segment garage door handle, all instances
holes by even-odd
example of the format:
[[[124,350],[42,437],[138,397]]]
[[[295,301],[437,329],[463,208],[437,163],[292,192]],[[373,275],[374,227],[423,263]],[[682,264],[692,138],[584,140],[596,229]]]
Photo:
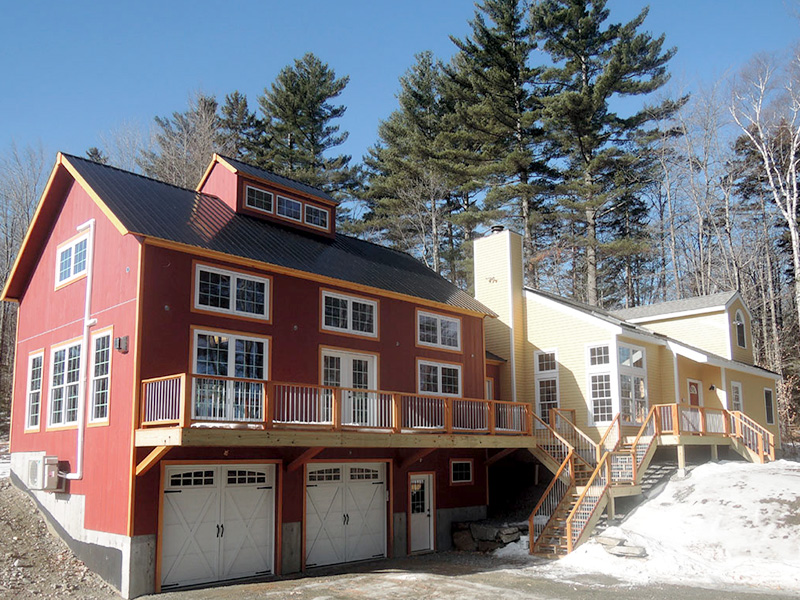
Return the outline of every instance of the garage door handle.
[[[223,524],[221,525],[220,526],[221,530],[221,534],[220,537],[224,537],[224,524]]]
[[[216,537],[219,538],[220,536],[220,526],[218,523],[216,526]]]

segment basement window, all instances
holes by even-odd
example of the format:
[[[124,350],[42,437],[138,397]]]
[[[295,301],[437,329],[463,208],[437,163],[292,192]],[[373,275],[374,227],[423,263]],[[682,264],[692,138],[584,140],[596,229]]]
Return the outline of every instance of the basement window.
[[[451,460],[451,475],[450,480],[451,484],[468,484],[473,483],[473,460]]]

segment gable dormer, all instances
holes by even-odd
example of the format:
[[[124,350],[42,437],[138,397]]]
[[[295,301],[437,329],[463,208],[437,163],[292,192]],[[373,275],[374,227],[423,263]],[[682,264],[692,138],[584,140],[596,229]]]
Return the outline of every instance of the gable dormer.
[[[284,225],[318,235],[331,238],[335,236],[336,211],[337,201],[326,192],[305,184],[270,172],[239,161],[215,154],[203,178],[197,188],[199,192],[216,196],[238,213]]]

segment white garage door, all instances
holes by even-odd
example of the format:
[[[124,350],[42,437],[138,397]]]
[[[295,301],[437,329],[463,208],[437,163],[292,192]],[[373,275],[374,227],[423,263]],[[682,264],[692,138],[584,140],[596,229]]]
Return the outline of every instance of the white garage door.
[[[274,465],[174,465],[165,468],[161,564],[161,587],[165,588],[272,573],[274,550]]]
[[[382,557],[386,557],[386,507],[388,502],[384,463],[312,463],[307,466],[306,492],[306,566],[317,566]]]

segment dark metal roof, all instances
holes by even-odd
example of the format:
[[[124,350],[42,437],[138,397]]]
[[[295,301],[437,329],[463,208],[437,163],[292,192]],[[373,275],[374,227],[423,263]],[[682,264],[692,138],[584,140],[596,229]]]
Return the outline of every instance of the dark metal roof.
[[[503,358],[498,355],[491,352],[487,350],[485,353],[486,359],[501,362],[507,362],[507,360]]]
[[[469,295],[443,278],[409,255],[362,240],[339,234],[333,240],[235,212],[218,198],[182,188],[74,156],[64,155],[91,188],[130,232],[248,259],[279,266],[406,295],[490,315],[494,313]]]
[[[256,178],[294,189],[307,194],[330,201],[339,202],[329,194],[319,189],[301,182],[282,176],[273,173],[226,156],[219,155],[220,158],[234,167],[239,171]]]

